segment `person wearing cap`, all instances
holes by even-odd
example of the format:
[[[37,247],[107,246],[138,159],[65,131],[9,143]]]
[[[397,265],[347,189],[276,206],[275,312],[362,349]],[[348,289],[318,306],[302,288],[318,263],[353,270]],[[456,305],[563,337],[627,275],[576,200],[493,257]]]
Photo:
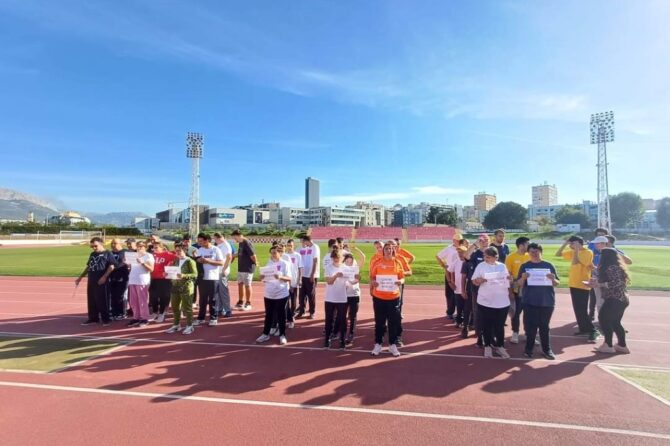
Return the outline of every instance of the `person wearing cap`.
[[[471,244],[465,254],[467,261],[465,269],[466,273],[467,282],[469,286],[466,290],[472,307],[475,328],[475,332],[477,339],[476,345],[480,347],[484,346],[477,302],[479,286],[473,280],[473,275],[476,268],[480,263],[484,262],[485,257],[484,252],[489,246],[490,239],[487,233],[481,233],[477,241]]]
[[[494,239],[490,244],[497,249],[499,256],[498,261],[505,264],[506,258],[509,254],[509,246],[505,242],[505,237],[506,235],[504,229],[498,229],[494,231]]]
[[[513,279],[518,278],[520,267],[531,259],[527,251],[530,239],[524,236],[517,238],[515,242],[517,249],[514,253],[508,255],[504,263],[509,271]],[[512,287],[511,290],[514,307],[514,311],[511,316],[512,334],[510,342],[516,345],[519,341],[520,316],[522,311],[522,300],[520,296],[520,288],[519,284],[515,282]]]
[[[445,271],[445,296],[447,307],[446,311],[447,319],[453,320],[456,306],[455,300],[454,283],[453,277],[449,271],[449,266],[453,263],[455,263],[458,257],[457,250],[460,242],[463,238],[460,233],[456,232],[452,238],[452,245],[443,248],[436,256],[438,263]]]
[[[593,264],[593,252],[585,247],[583,238],[579,236],[573,235],[565,241],[556,253],[556,257],[561,257],[571,262],[568,277],[568,284],[570,291],[573,309],[578,326],[578,330],[574,336],[588,336],[588,342],[595,343],[599,336],[599,332],[595,328],[588,312],[590,286],[588,284],[592,276]],[[569,245],[571,251],[565,251]]]
[[[595,241],[599,237],[606,237],[609,233],[608,229],[599,227],[594,230],[594,239],[588,243],[587,248],[592,251],[594,256],[593,261],[594,268],[593,273],[597,275],[597,268],[599,264],[600,254],[600,250]],[[594,288],[591,288],[589,298],[589,306],[588,313],[591,320],[594,321],[598,299],[598,294],[601,293]],[[604,245],[600,245],[602,249]]]
[[[456,309],[454,318],[456,327],[463,327],[467,334],[467,326],[470,315],[470,311],[467,311],[467,318],[465,315],[465,307],[464,290],[465,282],[462,271],[463,271],[463,264],[465,260],[465,253],[467,252],[467,248],[459,245],[456,250],[457,254],[456,259],[451,261],[448,266],[447,273],[449,275],[450,281],[449,285],[454,294],[455,305]]]

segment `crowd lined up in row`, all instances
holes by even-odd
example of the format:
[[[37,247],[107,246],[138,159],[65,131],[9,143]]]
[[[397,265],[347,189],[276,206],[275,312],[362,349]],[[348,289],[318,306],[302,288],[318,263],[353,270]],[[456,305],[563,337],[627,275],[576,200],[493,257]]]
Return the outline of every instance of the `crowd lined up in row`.
[[[342,350],[354,342],[358,309],[361,297],[359,266],[366,263],[366,256],[356,247],[350,249],[342,239],[329,240],[327,254],[322,257],[319,246],[308,236],[303,236],[299,249],[293,240],[272,243],[269,262],[260,269],[253,245],[237,230],[232,235],[237,247],[220,234],[199,234],[195,245],[188,238],[175,243],[171,251],[153,235],[148,241],[127,240],[125,249],[120,239],[112,240],[111,250],[106,250],[102,238],[91,238],[92,253],[76,285],[87,275],[88,318],[83,325],[130,318],[127,326],[143,326],[150,322],[163,323],[172,307],[173,321],[166,333],[192,334],[197,325],[217,326],[220,318],[232,317],[233,310],[247,311],[252,309],[253,278],[257,268],[262,278],[265,315],[263,331],[255,342],[268,342],[274,334],[282,345],[287,343],[286,328],[293,328],[296,320],[305,317],[313,319],[316,312],[316,290],[323,266],[325,284],[324,307],[324,348],[330,348],[335,341]],[[483,348],[485,357],[510,357],[505,348],[505,322],[511,318],[511,343],[519,343],[522,322],[525,335],[525,356],[532,357],[535,345],[540,344],[544,358],[555,359],[550,343],[549,328],[555,304],[555,288],[561,281],[553,264],[543,259],[543,247],[523,236],[516,239],[516,251],[511,253],[505,242],[505,231],[496,230],[493,241],[484,233],[472,244],[456,232],[451,245],[438,252],[436,259],[445,272],[446,317],[460,329],[464,339],[474,330],[476,345]],[[632,262],[623,252],[613,247],[615,239],[600,228],[587,248],[582,237],[571,236],[555,254],[570,261],[568,283],[578,327],[577,336],[586,336],[589,342],[596,342],[600,335],[593,323],[596,308],[604,342],[596,351],[605,353],[628,352],[621,320],[628,304],[627,287],[629,280],[624,263]],[[377,356],[383,349],[383,338],[388,335],[389,353],[399,357],[403,341],[402,315],[405,279],[411,275],[415,257],[396,240],[374,243],[376,251],[369,261],[369,289],[374,311],[374,346],[370,354]],[[233,261],[237,261],[238,302],[231,308],[228,279]],[[613,345],[613,333],[619,342]]]

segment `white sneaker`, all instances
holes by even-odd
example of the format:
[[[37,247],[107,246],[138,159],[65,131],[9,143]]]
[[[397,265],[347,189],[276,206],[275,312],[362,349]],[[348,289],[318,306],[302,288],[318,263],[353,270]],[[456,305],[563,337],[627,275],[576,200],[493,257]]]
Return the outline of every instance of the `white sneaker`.
[[[194,331],[194,326],[192,325],[188,325],[190,326],[186,326],[182,333],[184,335],[189,335],[193,333]]]
[[[613,354],[617,352],[616,351],[614,347],[612,347],[608,346],[604,341],[599,347],[595,349],[596,352],[603,353]]]
[[[490,346],[486,346],[484,349],[484,357],[487,358],[493,358],[493,352],[491,347]]]
[[[510,342],[513,344],[518,344],[519,342],[519,333],[517,332],[513,332],[511,338]]]
[[[287,325],[287,326],[289,329],[293,329],[295,325],[294,322],[289,322]]]
[[[208,325],[211,326],[217,326],[218,324],[218,320],[216,319],[210,319]]]
[[[204,325],[205,321],[203,320],[196,319],[192,321],[192,325],[195,326]]]
[[[182,330],[181,326],[177,325],[174,325],[169,328],[169,329],[164,332],[170,334],[171,334]]]
[[[148,321],[152,321],[156,320],[156,319],[158,316],[158,314],[156,313],[151,313],[149,317]]]
[[[287,344],[287,340],[286,336],[281,335],[279,341],[280,345],[285,345]]]
[[[249,303],[245,303],[243,307],[243,311],[251,311],[253,309],[251,304]]]
[[[279,335],[279,331],[278,328],[271,328],[270,333],[269,331],[269,336],[277,336]]]
[[[627,347],[621,346],[617,344],[613,344],[615,345],[613,346],[617,353],[624,353],[628,354],[630,353],[630,349]]]
[[[539,336],[535,338],[534,344],[538,346],[542,344],[541,343],[539,337]]]
[[[505,359],[509,359],[510,357],[510,356],[506,350],[502,347],[496,347],[495,351],[501,358]]]
[[[375,344],[373,350],[371,351],[371,355],[374,356],[379,356],[382,350],[382,345],[380,344]]]
[[[256,339],[256,343],[263,343],[268,341],[269,339],[270,341],[270,336],[268,335],[263,334]]]
[[[391,344],[389,347],[389,352],[395,357],[399,357],[401,354],[395,344]]]
[[[165,314],[163,313],[159,314],[158,314],[155,321],[158,323],[163,323],[165,320]]]

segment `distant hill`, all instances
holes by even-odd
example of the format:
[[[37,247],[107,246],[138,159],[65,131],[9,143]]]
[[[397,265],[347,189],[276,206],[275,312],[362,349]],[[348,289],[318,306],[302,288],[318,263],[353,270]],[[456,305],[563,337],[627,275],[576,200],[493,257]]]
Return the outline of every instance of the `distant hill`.
[[[4,188],[0,188],[0,219],[17,220],[26,220],[28,216],[29,212],[33,212],[36,221],[42,220],[48,216],[52,216],[59,213],[55,206],[46,200],[28,194],[13,190]]]
[[[86,213],[82,214],[90,219],[93,224],[104,225],[112,225],[121,227],[124,226],[130,226],[133,222],[134,218],[138,217],[141,218],[149,218],[149,216],[141,212],[112,212],[110,213]]]

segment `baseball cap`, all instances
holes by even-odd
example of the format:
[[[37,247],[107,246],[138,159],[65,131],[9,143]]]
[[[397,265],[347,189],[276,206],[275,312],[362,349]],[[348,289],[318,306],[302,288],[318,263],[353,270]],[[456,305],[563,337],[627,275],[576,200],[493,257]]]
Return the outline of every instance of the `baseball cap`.
[[[125,243],[136,243],[136,239],[134,238],[129,238],[125,240]]]
[[[455,233],[452,238],[452,240],[456,240],[459,241],[463,239],[463,237],[461,233]]]
[[[469,249],[464,246],[460,246],[456,248],[458,250],[456,251],[463,252],[467,252],[468,250]]]
[[[592,243],[596,244],[601,243],[607,243],[610,241],[604,236],[599,236],[592,240]]]

